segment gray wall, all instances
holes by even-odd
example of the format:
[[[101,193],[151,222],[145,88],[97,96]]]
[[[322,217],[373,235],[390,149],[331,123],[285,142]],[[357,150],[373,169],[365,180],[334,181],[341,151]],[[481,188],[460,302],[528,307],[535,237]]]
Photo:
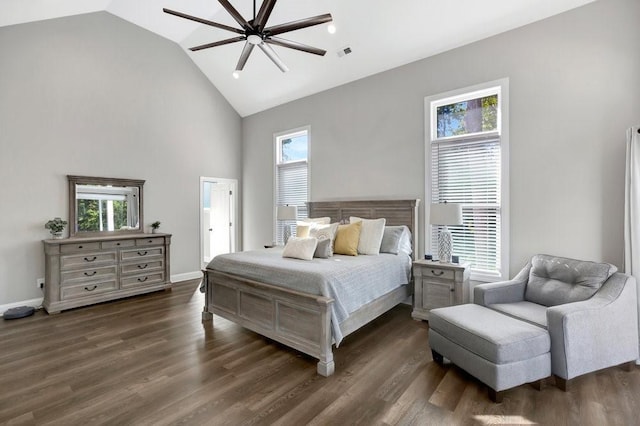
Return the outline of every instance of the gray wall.
[[[640,38],[640,3],[636,0],[601,0],[578,9],[506,33],[287,104],[243,119],[244,247],[249,250],[272,240],[273,166],[272,133],[305,125],[311,125],[311,196],[313,200],[424,197],[424,97],[505,77],[510,79],[510,195],[511,201],[510,256],[512,276],[534,253],[548,253],[584,259],[603,260],[621,266],[623,257],[624,154],[625,129],[640,122],[640,50],[637,45]]]
[[[162,223],[161,231],[172,233],[171,275],[199,271],[199,175],[239,179],[241,175],[241,119],[177,44],[162,38],[105,12],[84,15],[0,28],[0,203],[0,305],[41,297],[43,293],[35,287],[35,279],[44,275],[42,240],[49,235],[42,225],[53,216],[68,217],[66,174],[145,179],[145,217],[147,224],[159,219]]]

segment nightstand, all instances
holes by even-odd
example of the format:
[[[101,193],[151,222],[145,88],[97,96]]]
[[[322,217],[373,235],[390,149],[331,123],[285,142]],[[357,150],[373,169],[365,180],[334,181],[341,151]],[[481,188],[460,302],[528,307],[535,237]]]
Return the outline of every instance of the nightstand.
[[[414,299],[412,317],[417,320],[428,320],[431,309],[465,303],[469,303],[471,299],[469,278],[470,274],[470,265],[466,263],[457,264],[441,263],[437,261],[425,260],[418,260],[413,262],[414,287]]]

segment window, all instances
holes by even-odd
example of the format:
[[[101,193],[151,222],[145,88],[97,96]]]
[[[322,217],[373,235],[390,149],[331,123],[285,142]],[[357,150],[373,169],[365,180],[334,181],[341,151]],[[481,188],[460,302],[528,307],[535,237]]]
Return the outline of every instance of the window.
[[[274,136],[276,155],[274,219],[276,217],[275,210],[276,206],[289,205],[297,207],[298,221],[308,217],[307,208],[309,181],[308,175],[309,163],[309,127],[278,134]],[[274,234],[274,241],[280,245],[284,244],[282,238],[285,222],[275,220]]]
[[[431,203],[452,202],[462,204],[463,226],[449,226],[453,240],[453,254],[459,256],[461,260],[471,264],[472,279],[482,281],[494,281],[508,278],[508,107],[508,79],[498,81],[441,95],[425,98],[425,109],[427,113],[426,150],[427,155],[426,198]],[[439,227],[433,225],[427,237],[427,251],[437,253]]]

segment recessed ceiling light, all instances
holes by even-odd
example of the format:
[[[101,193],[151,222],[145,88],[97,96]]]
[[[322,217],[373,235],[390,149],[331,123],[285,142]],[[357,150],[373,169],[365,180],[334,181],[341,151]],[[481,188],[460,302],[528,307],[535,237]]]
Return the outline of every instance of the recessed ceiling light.
[[[327,31],[331,34],[335,34],[336,32],[336,26],[333,24],[329,24],[327,27]]]
[[[233,79],[238,79],[240,78],[240,74],[239,71],[234,71],[232,74],[232,76],[235,78]]]

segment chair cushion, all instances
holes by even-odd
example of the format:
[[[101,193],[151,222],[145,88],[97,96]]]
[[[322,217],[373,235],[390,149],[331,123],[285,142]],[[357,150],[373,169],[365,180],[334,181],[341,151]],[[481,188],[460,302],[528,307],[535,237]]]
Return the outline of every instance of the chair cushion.
[[[525,300],[546,306],[554,306],[589,299],[617,269],[613,264],[599,263],[545,255],[535,255],[532,259],[529,277],[525,292]]]
[[[489,308],[509,316],[513,318],[525,321],[531,324],[545,328],[547,328],[547,318],[546,314],[547,310],[546,306],[541,305],[525,301],[520,302],[492,304],[488,306]]]
[[[545,329],[507,316],[482,306],[473,304],[460,305],[434,309],[430,310],[429,327],[456,344],[495,364],[502,364],[527,360],[550,351],[550,340],[549,335]]]

